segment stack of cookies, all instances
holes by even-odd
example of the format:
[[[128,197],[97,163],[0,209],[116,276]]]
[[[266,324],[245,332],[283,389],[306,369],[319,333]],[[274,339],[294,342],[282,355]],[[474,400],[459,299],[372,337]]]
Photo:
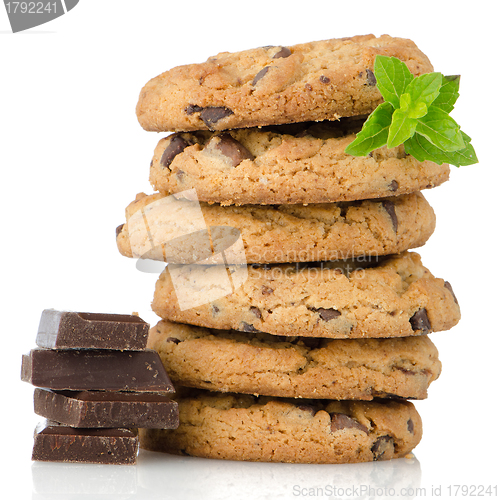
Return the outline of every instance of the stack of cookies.
[[[117,229],[117,244],[122,255],[168,261],[157,282],[152,308],[162,319],[150,332],[148,346],[156,350],[176,387],[181,421],[176,430],[146,430],[141,433],[141,446],[152,450],[222,459],[311,463],[338,463],[383,460],[405,456],[418,444],[422,434],[421,420],[410,400],[426,398],[429,384],[439,376],[442,367],[428,333],[453,328],[461,314],[450,284],[433,276],[422,264],[418,254],[407,250],[423,245],[435,229],[435,215],[420,191],[448,180],[449,167],[407,156],[403,147],[378,149],[366,157],[354,157],[343,153],[367,117],[382,102],[372,70],[376,54],[399,57],[416,76],[433,70],[428,58],[409,40],[370,35],[284,47],[268,46],[237,53],[222,53],[201,64],[177,67],[151,80],[142,90],[137,108],[138,119],[145,130],[175,132],[159,141],[151,163],[150,180],[158,194],[140,194],[126,210],[127,223]]]

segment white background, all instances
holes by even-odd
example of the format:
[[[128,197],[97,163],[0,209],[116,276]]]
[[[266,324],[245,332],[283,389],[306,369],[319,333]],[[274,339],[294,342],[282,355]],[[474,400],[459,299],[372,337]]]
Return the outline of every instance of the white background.
[[[145,81],[174,66],[201,61],[221,51],[234,51],[271,44],[281,45],[370,33],[412,38],[430,58],[436,70],[446,74],[462,74],[461,95],[453,115],[472,140],[481,163],[453,170],[449,183],[425,193],[437,213],[437,230],[426,246],[419,250],[425,264],[434,274],[451,282],[462,307],[462,322],[451,331],[431,334],[443,363],[442,377],[430,387],[429,399],[415,403],[424,421],[424,438],[414,452],[418,460],[409,476],[431,496],[431,488],[441,485],[443,497],[449,484],[485,485],[498,483],[498,373],[499,323],[496,208],[499,180],[498,87],[500,83],[500,65],[496,59],[498,20],[491,1],[349,2],[226,1],[82,0],[71,12],[59,19],[23,33],[12,34],[5,11],[0,7],[0,155],[3,221],[1,225],[2,303],[1,397],[2,477],[16,479],[16,498],[68,498],[72,487],[76,498],[99,498],[88,489],[90,478],[99,476],[105,498],[166,498],[206,497],[208,488],[214,488],[213,498],[245,496],[240,488],[248,488],[249,497],[292,498],[321,491],[303,489],[335,484],[342,475],[345,484],[372,484],[373,478],[403,477],[405,464],[373,465],[369,467],[260,465],[185,459],[144,453],[137,468],[103,467],[58,468],[30,462],[33,429],[39,418],[32,413],[32,387],[20,381],[21,354],[33,348],[40,314],[44,308],[123,313],[137,312],[152,325],[157,321],[150,308],[156,276],[138,272],[133,261],[120,256],[115,247],[115,227],[124,221],[124,209],[140,190],[149,193],[148,170],[153,150],[161,135],[144,132],[135,119],[135,103]]]

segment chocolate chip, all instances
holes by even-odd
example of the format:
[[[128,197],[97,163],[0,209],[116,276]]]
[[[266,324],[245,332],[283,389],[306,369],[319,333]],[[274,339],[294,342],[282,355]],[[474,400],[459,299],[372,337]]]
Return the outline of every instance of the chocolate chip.
[[[375,461],[382,459],[385,453],[389,451],[394,449],[394,442],[392,437],[385,435],[386,436],[381,436],[376,440],[371,449]]]
[[[336,318],[340,316],[341,314],[340,312],[334,309],[329,309],[319,308],[318,311],[321,319],[325,321],[329,321]]]
[[[341,413],[330,413],[331,421],[331,432],[335,432],[339,430],[344,429],[352,428],[360,430],[368,434],[369,432],[366,426],[363,425],[353,418]]]
[[[257,82],[263,78],[269,70],[270,68],[270,66],[266,66],[268,67],[265,67],[257,73],[252,81],[251,85],[254,86],[255,86]]]
[[[250,310],[258,319],[262,319],[262,315],[260,309],[254,306],[252,306],[251,305]]]
[[[208,107],[202,109],[200,113],[200,117],[203,121],[209,128],[216,123],[222,119],[227,117],[233,114],[232,110],[226,107]]]
[[[391,219],[394,232],[397,232],[398,226],[398,219],[395,210],[395,206],[393,202],[388,200],[384,200],[383,202],[382,200],[382,205],[390,217]]]
[[[116,237],[118,237],[118,236],[121,232],[123,230],[124,224],[119,225],[116,229]]]
[[[366,73],[367,85],[370,86],[375,86],[377,82],[376,78],[372,70],[368,69],[366,69]]]
[[[313,406],[309,405],[300,405],[296,407],[302,411],[310,413],[313,417],[316,413],[316,409]]]
[[[189,104],[185,109],[186,114],[190,115],[201,112],[204,108],[200,106],[191,104]]]
[[[273,57],[273,59],[284,58],[289,57],[291,54],[291,50],[287,47],[281,47],[281,48]]]
[[[457,303],[458,305],[458,301],[455,295],[451,285],[447,280],[444,284],[445,288],[447,288],[451,293],[456,304]]]
[[[258,330],[252,325],[242,321],[240,330],[249,333],[263,333],[259,330]]]
[[[263,285],[261,289],[261,293],[264,295],[268,295],[273,294],[274,291],[275,290],[265,285]]]
[[[419,329],[423,335],[431,331],[431,325],[427,313],[426,308],[420,309],[410,318],[410,323],[414,331],[419,331]]]
[[[313,87],[308,83],[305,84],[305,89],[309,91],[312,91],[313,89]]]
[[[407,428],[409,432],[413,434],[414,432],[414,423],[411,418],[407,421]]]
[[[235,139],[228,133],[224,133],[215,137],[217,138],[215,148],[216,149],[225,156],[230,159],[230,163],[232,167],[238,166],[243,160],[247,159],[254,160],[255,158],[240,142]]]
[[[212,315],[215,316],[220,312],[220,310],[217,306],[213,305],[212,308]]]
[[[322,320],[327,322],[340,316],[341,314],[340,312],[334,309],[317,308],[313,308],[312,311],[317,312],[318,312],[320,317]]]
[[[321,75],[319,79],[321,83],[326,84],[330,83],[330,78],[327,77],[323,75]]]
[[[395,180],[394,180],[390,183],[389,188],[392,192],[393,192],[397,191],[399,187],[399,183]]]
[[[163,153],[160,160],[160,164],[165,168],[169,168],[170,165],[175,157],[183,151],[189,144],[182,136],[175,134],[171,136],[170,141]]]
[[[166,340],[166,342],[172,342],[176,344],[178,344],[182,341],[180,339],[173,337],[168,337]]]
[[[396,367],[394,368],[406,374],[411,375],[416,375],[416,372],[402,367]]]

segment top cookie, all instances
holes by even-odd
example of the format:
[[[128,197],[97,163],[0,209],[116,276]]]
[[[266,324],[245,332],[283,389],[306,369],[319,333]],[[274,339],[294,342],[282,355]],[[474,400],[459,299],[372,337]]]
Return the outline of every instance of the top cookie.
[[[176,67],[150,80],[142,89],[136,109],[138,120],[144,129],[150,131],[175,131],[220,130],[307,121],[329,120],[371,113],[382,101],[373,72],[373,64],[377,54],[396,57],[406,63],[410,71],[417,76],[434,70],[430,61],[411,40],[383,36],[366,35],[306,43],[289,47],[267,46],[234,53],[223,52],[203,63]]]

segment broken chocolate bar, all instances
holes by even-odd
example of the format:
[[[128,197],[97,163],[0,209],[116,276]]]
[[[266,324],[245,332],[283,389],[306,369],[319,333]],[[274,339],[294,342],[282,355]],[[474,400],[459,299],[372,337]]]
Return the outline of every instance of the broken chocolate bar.
[[[174,392],[173,386],[162,364],[157,352],[149,349],[138,351],[86,350],[55,350],[36,348],[22,358],[21,379],[35,386],[58,390],[73,390],[77,391],[92,390],[150,392]]]
[[[73,462],[107,464],[132,464],[136,463],[138,447],[138,438],[135,432],[128,429],[76,429],[58,424],[54,422],[47,421],[39,424],[35,430],[32,460],[39,461]]]
[[[63,311],[49,309],[42,312],[36,342],[39,347],[55,349],[105,349],[128,350],[141,350],[146,347],[149,325],[139,317],[134,315],[90,313]]]
[[[178,404],[162,394],[144,393],[88,391],[82,392],[74,392],[70,391],[60,392],[37,388],[34,393],[34,412],[48,419],[68,426],[81,428],[128,427],[164,429],[170,429],[177,428],[179,423]]]

